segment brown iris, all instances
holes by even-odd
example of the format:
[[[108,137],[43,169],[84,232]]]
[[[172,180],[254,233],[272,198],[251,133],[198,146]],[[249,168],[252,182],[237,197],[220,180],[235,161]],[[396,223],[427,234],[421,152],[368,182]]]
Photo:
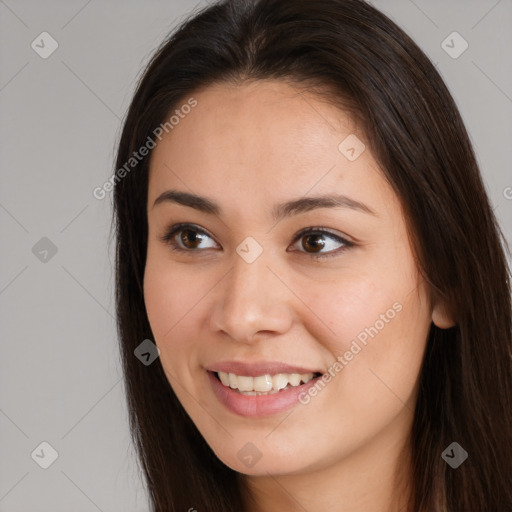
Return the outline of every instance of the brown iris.
[[[302,245],[304,249],[308,250],[308,246],[314,250],[311,252],[318,252],[325,246],[325,242],[323,239],[323,235],[319,234],[311,234],[311,235],[304,236]],[[308,242],[305,242],[308,240],[314,240],[312,244]]]
[[[192,229],[183,229],[180,238],[184,246],[188,248],[188,249],[192,249],[196,248],[195,243],[198,244],[202,241],[202,235],[196,231]],[[188,245],[188,243],[192,244],[192,247]]]

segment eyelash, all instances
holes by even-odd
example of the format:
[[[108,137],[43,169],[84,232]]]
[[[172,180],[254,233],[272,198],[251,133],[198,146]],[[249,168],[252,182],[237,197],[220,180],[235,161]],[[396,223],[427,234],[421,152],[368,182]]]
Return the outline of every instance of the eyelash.
[[[338,242],[343,243],[344,247],[336,250],[332,250],[324,254],[319,254],[309,253],[305,251],[298,251],[318,260],[325,259],[337,256],[355,245],[354,243],[347,240],[324,229],[317,227],[311,227],[300,231],[294,238],[292,243],[294,244],[299,240],[307,235],[311,235],[315,234],[320,235],[324,235]],[[185,229],[189,229],[198,233],[204,234],[211,238],[212,238],[207,232],[192,224],[186,223],[180,223],[172,226],[167,230],[165,234],[159,237],[160,241],[171,246],[172,250],[185,253],[199,252],[199,249],[185,249],[179,246],[178,243],[173,240],[174,236]]]

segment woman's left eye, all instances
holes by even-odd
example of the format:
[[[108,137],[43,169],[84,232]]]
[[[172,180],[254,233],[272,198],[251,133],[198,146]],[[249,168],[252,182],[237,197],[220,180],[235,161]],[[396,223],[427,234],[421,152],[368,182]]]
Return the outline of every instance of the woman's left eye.
[[[321,259],[335,256],[356,244],[349,241],[322,228],[307,228],[296,235],[293,241],[293,245],[302,239],[301,247],[306,250],[299,250],[299,252],[303,252],[315,259]],[[172,226],[164,235],[160,237],[161,241],[170,245],[173,250],[191,253],[201,248],[196,246],[208,238],[213,240],[210,235],[203,230],[191,224],[182,223]],[[213,244],[204,248],[215,248],[217,245],[214,241]],[[342,246],[336,250],[336,244]],[[309,252],[307,248],[312,249],[313,252]],[[322,252],[325,249],[331,249]]]
[[[349,248],[354,246],[355,244],[338,235],[336,235],[322,228],[308,228],[298,233],[294,239],[294,244],[302,239],[301,247],[305,248],[309,245],[315,252],[301,251],[316,259],[332,257],[336,256],[343,252]],[[341,244],[341,247],[337,249],[335,248],[336,244]],[[320,251],[325,248],[330,249],[322,253]],[[326,238],[331,240],[326,242]]]

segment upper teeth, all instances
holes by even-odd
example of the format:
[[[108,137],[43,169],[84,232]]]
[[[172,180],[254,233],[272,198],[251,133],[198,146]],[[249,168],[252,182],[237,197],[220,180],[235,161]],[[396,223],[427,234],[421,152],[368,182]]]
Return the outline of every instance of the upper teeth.
[[[255,377],[249,376],[242,376],[231,373],[227,373],[218,371],[218,375],[221,381],[224,385],[240,391],[253,391],[266,392],[272,390],[277,391],[284,388],[289,384],[292,386],[299,386],[301,381],[306,383],[315,377],[313,373],[300,374],[296,373],[288,374],[264,375]]]

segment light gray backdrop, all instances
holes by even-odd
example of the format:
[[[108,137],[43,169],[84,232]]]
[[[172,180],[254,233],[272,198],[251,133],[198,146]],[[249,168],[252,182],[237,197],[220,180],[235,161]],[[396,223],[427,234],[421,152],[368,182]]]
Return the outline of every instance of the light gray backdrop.
[[[0,263],[0,316],[1,328],[0,385],[0,512],[123,512],[147,510],[146,495],[129,439],[114,320],[112,253],[107,244],[111,217],[111,193],[103,201],[93,198],[92,189],[103,184],[113,171],[113,156],[121,122],[133,92],[135,80],[154,48],[187,13],[206,4],[190,0],[88,0],[0,0],[0,146],[1,168],[0,209],[1,242]],[[438,67],[459,106],[477,153],[488,191],[508,241],[512,240],[512,0],[373,0],[374,4],[406,30]]]

